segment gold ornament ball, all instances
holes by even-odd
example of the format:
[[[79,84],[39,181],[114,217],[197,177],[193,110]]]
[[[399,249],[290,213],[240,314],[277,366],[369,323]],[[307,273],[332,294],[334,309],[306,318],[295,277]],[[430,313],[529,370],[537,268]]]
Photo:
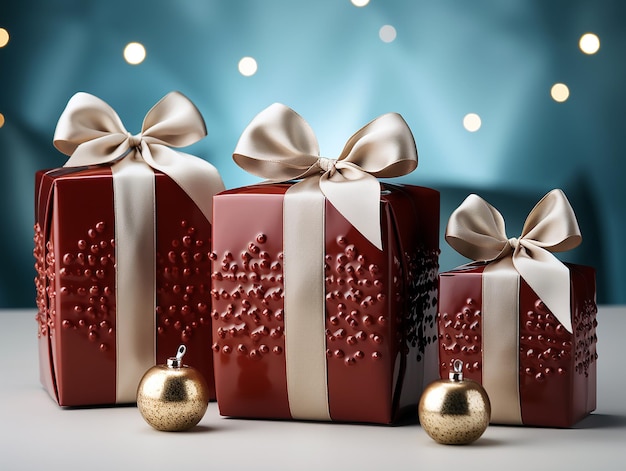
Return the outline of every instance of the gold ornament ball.
[[[478,382],[468,379],[463,379],[462,368],[463,363],[457,359],[454,363],[454,371],[450,373],[450,379],[434,381],[424,391],[420,400],[418,410],[420,423],[422,427],[430,437],[440,444],[459,445],[472,443],[482,435],[490,423],[491,408],[489,399],[485,390]]]
[[[158,365],[151,368],[146,372],[139,384],[137,394],[137,406],[141,414],[148,424],[159,431],[185,431],[198,424],[207,410],[209,399],[209,391],[204,377],[196,369],[182,364],[181,359],[186,347],[181,346],[178,351],[177,356],[168,359],[167,365]]]

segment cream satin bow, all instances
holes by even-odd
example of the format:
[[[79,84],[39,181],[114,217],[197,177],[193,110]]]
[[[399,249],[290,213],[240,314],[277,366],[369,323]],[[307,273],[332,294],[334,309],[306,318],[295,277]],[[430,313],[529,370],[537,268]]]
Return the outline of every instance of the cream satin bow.
[[[276,102],[257,115],[243,132],[234,151],[233,158],[240,167],[253,174],[273,182],[313,178],[318,179],[321,192],[348,221],[378,248],[382,249],[380,222],[380,184],[376,177],[390,178],[408,174],[417,167],[417,151],[412,134],[406,123],[399,114],[391,113],[380,116],[362,128],[349,139],[337,160],[320,157],[317,139],[308,123],[293,110]]]
[[[209,163],[194,156],[170,149],[191,145],[206,136],[206,128],[201,114],[191,101],[179,92],[171,92],[159,101],[145,116],[141,132],[133,136],[125,128],[116,112],[104,101],[87,93],[79,92],[70,99],[58,122],[54,137],[55,148],[70,156],[64,167],[77,167],[93,165],[112,164],[124,158],[142,160],[151,167],[166,174],[179,184],[199,207],[208,220],[212,221],[212,200],[211,196],[225,188],[216,169]]]
[[[556,189],[544,196],[527,216],[520,238],[508,238],[505,231],[505,224],[502,215],[492,206],[477,195],[470,195],[451,215],[446,230],[445,240],[459,253],[473,260],[491,262],[511,255],[514,267],[568,331],[572,332],[570,309],[570,281],[568,268],[551,253],[570,250],[579,245],[582,239],[574,212],[562,190]]]

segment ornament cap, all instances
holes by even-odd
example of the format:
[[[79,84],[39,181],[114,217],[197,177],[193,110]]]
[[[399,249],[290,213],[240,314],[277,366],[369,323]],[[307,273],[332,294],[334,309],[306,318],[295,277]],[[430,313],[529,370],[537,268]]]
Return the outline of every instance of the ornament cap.
[[[456,382],[464,380],[463,379],[463,361],[456,359],[453,363],[453,369],[449,374],[449,379]]]
[[[184,366],[182,362],[182,358],[186,352],[186,349],[185,345],[180,345],[178,349],[175,357],[171,357],[167,359],[167,366],[171,368],[180,368]]]

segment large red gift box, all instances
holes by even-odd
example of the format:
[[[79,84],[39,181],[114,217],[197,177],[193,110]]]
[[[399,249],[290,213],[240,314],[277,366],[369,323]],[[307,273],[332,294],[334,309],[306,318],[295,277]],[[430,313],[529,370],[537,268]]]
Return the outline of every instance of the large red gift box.
[[[382,185],[374,180],[376,218],[374,222],[381,235],[380,247],[374,244],[325,197],[321,198],[321,218],[305,198],[289,206],[290,193],[301,183],[265,183],[222,192],[214,198],[212,301],[213,348],[217,399],[221,415],[250,418],[318,420],[376,423],[391,423],[409,411],[415,414],[424,379],[425,354],[434,343],[438,259],[439,195],[436,190],[408,185]],[[274,104],[247,128],[257,141],[270,127],[276,135],[285,122],[290,134],[279,148],[302,147],[303,121],[290,110]],[[310,172],[320,173],[340,166],[340,162],[325,163]],[[318,165],[316,155],[303,157],[305,167]],[[278,150],[275,157],[268,155],[271,166],[280,159]],[[312,188],[316,193],[318,176],[314,175]],[[235,154],[242,152],[242,137]]]
[[[438,255],[439,196],[436,191],[421,187],[385,185],[382,203],[383,251],[374,248],[330,203],[326,203],[325,238],[325,256],[319,263],[325,263],[325,361],[327,365],[329,411],[333,421],[390,423],[408,409],[415,409],[421,390],[424,351],[434,333]],[[228,416],[268,418],[291,418],[286,379],[284,322],[288,321],[290,313],[284,309],[284,292],[289,289],[289,280],[283,277],[283,242],[283,199],[289,184],[252,186],[220,193],[214,199],[213,249],[215,256],[213,268],[213,317],[215,370],[218,404],[222,414]]]
[[[441,378],[447,377],[455,358],[464,361],[464,375],[483,384],[490,397],[492,408],[491,423],[557,427],[570,427],[593,411],[596,406],[596,333],[595,270],[590,267],[556,261],[557,272],[547,265],[557,260],[545,254],[546,247],[553,251],[568,250],[579,243],[580,237],[573,213],[562,191],[554,190],[539,203],[530,215],[520,239],[507,239],[504,233],[474,232],[471,244],[487,234],[491,235],[489,243],[499,240],[504,243],[501,257],[494,260],[486,256],[477,257],[468,255],[468,237],[464,239],[450,226],[468,223],[474,229],[482,225],[477,221],[499,221],[504,229],[503,220],[494,208],[475,197],[468,205],[468,199],[451,218],[446,236],[451,245],[465,255],[477,259],[489,259],[468,264],[439,275],[439,303],[437,319]],[[572,221],[569,228],[556,230],[561,233],[558,237],[537,235],[549,232],[548,226],[567,218]],[[537,273],[528,273],[519,257],[544,259],[536,262]],[[555,279],[564,276],[564,284],[557,289]],[[482,218],[483,209],[487,209],[490,217]],[[560,309],[557,296],[566,308]]]
[[[119,195],[120,186],[112,164],[70,167],[36,172],[35,250],[40,374],[42,384],[61,406],[79,406],[135,402],[137,387],[144,372],[156,363],[162,363],[175,354],[180,344],[188,346],[184,362],[203,372],[214,398],[210,316],[211,224],[206,214],[177,182],[161,171],[139,162],[141,176],[132,175],[120,184],[134,197],[139,198],[141,185],[148,181],[148,207],[137,207]],[[96,117],[113,112],[106,104],[87,94],[78,94],[68,104],[64,116],[73,108],[72,125],[84,123],[85,110]],[[207,185],[202,194],[211,203],[212,191],[223,188],[218,173],[206,162],[200,162],[205,174],[202,179]],[[183,95],[170,94],[153,108],[152,115],[164,103],[177,110],[190,111],[196,120],[200,115]],[[58,125],[55,144],[63,150],[68,150],[60,141]],[[190,156],[185,155],[183,165],[189,165]],[[135,227],[124,232],[119,225]],[[143,148],[145,157],[151,150]],[[119,134],[119,141],[127,137]],[[162,151],[153,149],[152,155]]]

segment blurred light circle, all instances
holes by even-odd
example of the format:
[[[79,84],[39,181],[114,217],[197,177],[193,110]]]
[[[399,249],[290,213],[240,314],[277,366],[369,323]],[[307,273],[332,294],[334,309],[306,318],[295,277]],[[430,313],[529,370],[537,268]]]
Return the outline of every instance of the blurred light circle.
[[[582,35],[579,41],[579,46],[582,52],[589,55],[594,54],[599,50],[600,46],[600,41],[597,35],[591,33],[587,33]]]
[[[474,132],[478,131],[481,127],[482,123],[481,119],[479,115],[474,113],[468,113],[463,119],[463,125],[466,130],[470,132]]]
[[[244,76],[251,76],[255,74],[258,70],[258,66],[256,61],[253,57],[246,56],[241,59],[238,64],[238,69],[240,73]]]
[[[5,119],[3,114],[1,112],[0,114],[0,128],[2,128],[3,127],[5,123]]]
[[[10,38],[9,34],[7,30],[3,28],[0,28],[0,48],[6,46],[8,43]]]
[[[555,83],[552,87],[550,92],[551,96],[555,101],[560,102],[565,102],[569,97],[570,93],[569,89],[565,84],[561,83]]]
[[[379,36],[382,41],[388,43],[393,42],[396,38],[397,34],[396,30],[393,26],[389,25],[385,25],[380,28],[379,32]]]
[[[140,43],[136,42],[132,42],[127,44],[123,52],[124,58],[129,64],[134,65],[141,64],[139,63],[143,62],[146,56],[146,52],[145,47]]]
[[[365,6],[369,4],[369,0],[351,0],[351,2],[354,6],[361,7]]]

